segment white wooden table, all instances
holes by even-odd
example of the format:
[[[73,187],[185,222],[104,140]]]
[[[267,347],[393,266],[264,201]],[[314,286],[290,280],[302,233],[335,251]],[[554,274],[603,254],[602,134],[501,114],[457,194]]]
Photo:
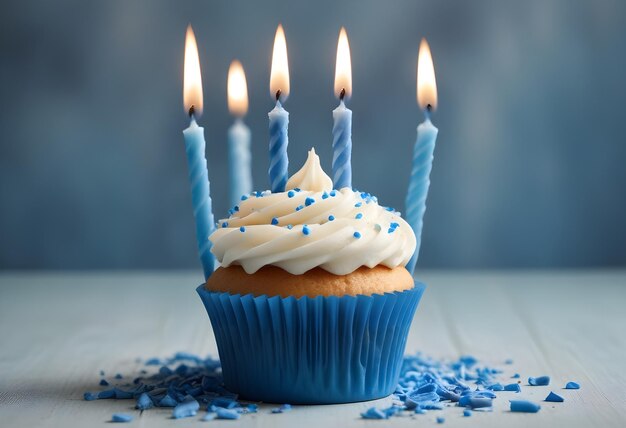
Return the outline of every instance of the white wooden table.
[[[81,396],[86,391],[98,391],[99,371],[132,375],[141,368],[136,358],[167,357],[178,351],[216,355],[216,348],[207,315],[194,289],[199,283],[199,273],[150,272],[146,273],[0,273],[0,427],[65,426],[69,427],[104,426],[117,411],[136,415],[128,426],[196,426],[319,427],[342,426],[432,426],[440,412],[376,421],[360,420],[359,413],[372,405],[386,405],[390,399],[345,405],[296,407],[289,413],[274,415],[263,405],[257,415],[245,415],[241,420],[201,422],[198,417],[181,420],[168,419],[172,409],[149,410],[138,416],[131,401],[100,400],[86,403]],[[553,378],[550,387],[526,387],[514,397],[542,401],[551,389],[567,398],[564,403],[543,403],[539,414],[510,414],[507,399],[500,395],[492,412],[463,418],[461,408],[446,408],[444,426],[520,427],[525,426],[626,427],[626,271],[571,271],[567,272],[542,272],[456,273],[426,272],[420,276],[429,285],[415,317],[406,351],[420,351],[437,358],[454,358],[468,353],[491,365],[498,365],[521,374],[524,386],[526,377],[547,374]],[[579,390],[561,390],[568,380],[577,380],[583,387]],[[507,358],[515,359],[512,366],[502,366]]]

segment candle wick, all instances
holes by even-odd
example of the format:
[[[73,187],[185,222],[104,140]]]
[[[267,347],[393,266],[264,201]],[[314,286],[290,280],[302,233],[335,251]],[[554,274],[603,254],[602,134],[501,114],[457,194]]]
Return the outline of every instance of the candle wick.
[[[432,110],[432,106],[429,102],[426,107],[424,111],[425,116],[427,120],[430,120]]]
[[[340,95],[339,97],[340,101],[343,101],[346,94],[346,92],[345,88],[342,88],[341,93],[340,91]]]
[[[193,117],[195,113],[195,108],[192,104],[191,107],[189,109],[188,113],[190,118],[194,118]]]
[[[279,88],[276,92],[276,101],[279,101],[280,99],[280,97],[282,92]]]

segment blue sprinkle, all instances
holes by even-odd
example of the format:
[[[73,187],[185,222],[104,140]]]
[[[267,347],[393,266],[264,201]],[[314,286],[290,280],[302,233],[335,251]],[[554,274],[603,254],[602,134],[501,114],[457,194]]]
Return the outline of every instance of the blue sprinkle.
[[[394,232],[395,230],[395,228],[389,228],[388,231],[389,234]]]
[[[219,407],[215,409],[215,413],[217,414],[217,418],[219,419],[236,420],[240,418],[240,415],[236,410],[232,409],[227,409]]]
[[[284,404],[277,408],[273,408],[271,411],[272,413],[277,414],[288,412],[292,410],[292,406],[289,404]]]
[[[118,372],[115,376],[115,379],[123,379],[123,376],[119,373]]]
[[[224,228],[228,227],[228,222],[223,222],[222,224],[222,228]]]
[[[100,383],[98,384],[101,386],[109,386],[109,381],[108,383],[105,379],[101,379]]]
[[[138,398],[136,402],[136,408],[140,410],[144,410],[152,408],[154,404],[152,400],[148,394],[144,393],[142,393]]]
[[[354,232],[353,236],[355,236],[353,237],[357,239],[361,238],[361,234],[357,231],[355,232]]]
[[[228,215],[229,217],[233,215],[234,213],[235,212],[231,209],[228,210]]]
[[[161,399],[159,403],[158,402],[159,407],[174,407],[179,403],[168,394]]]
[[[246,195],[242,195],[241,197],[241,201],[244,201],[248,199],[248,196]]]
[[[367,193],[363,192],[360,195],[360,196],[362,199],[366,199],[368,195]]]
[[[313,204],[315,201],[315,199],[311,197],[307,197],[305,200],[305,206],[309,206]]]
[[[333,189],[330,193],[331,198],[332,197],[335,197],[336,195],[336,191],[334,190]]]
[[[357,213],[359,214],[356,214],[355,218],[357,219],[361,219],[363,216],[363,214],[361,213]]]
[[[149,366],[152,365],[160,365],[161,363],[161,361],[157,358],[149,358],[145,363],[145,365]]]
[[[219,397],[214,399],[211,402],[211,406],[219,407],[224,408],[230,409],[236,407],[238,403],[234,399],[230,398]]]
[[[328,220],[331,221],[335,220],[335,217],[333,215],[329,215]]]
[[[236,206],[234,206],[233,210],[235,211],[233,212],[237,212],[239,211],[239,207],[237,204]]]
[[[116,413],[112,415],[111,422],[120,423],[127,423],[132,421],[134,416],[130,415],[121,413]]]
[[[248,405],[247,408],[248,413],[257,413],[258,409],[258,405],[253,403]]]
[[[465,417],[469,417],[472,416],[472,411],[469,409],[465,409],[463,412],[463,416]]]
[[[83,396],[85,401],[92,401],[98,399],[98,395],[91,392],[85,392]]]
[[[426,412],[427,411],[423,409],[418,407],[418,408],[415,409],[415,413],[418,414],[425,414]]]
[[[310,233],[310,229],[306,226],[308,225],[304,225],[302,229],[302,233],[305,235],[309,235]]]
[[[263,192],[259,191],[257,191],[256,190],[255,195],[257,198],[263,197]]]
[[[327,199],[329,196],[327,192],[325,191],[322,195],[322,199]]]
[[[295,188],[293,189],[297,192],[300,192],[302,190],[299,188]]]
[[[565,389],[580,389],[580,385],[576,382],[571,381],[566,383]]]
[[[534,386],[544,386],[549,385],[550,381],[550,377],[548,376],[542,376],[538,377],[529,377],[528,380],[529,385]]]
[[[506,359],[505,362],[505,364],[509,365],[513,364],[513,360],[511,359]]]
[[[290,190],[287,194],[289,198],[295,197],[293,196],[295,195],[294,191]]]
[[[540,405],[526,400],[510,400],[510,408],[511,412],[537,413],[540,409]]]
[[[395,222],[391,222],[390,225],[390,227],[395,229],[395,228],[399,227],[399,223]],[[472,358],[474,357],[469,357]]]
[[[389,417],[379,409],[375,408],[376,407],[372,407],[361,413],[361,417],[364,419],[386,419]]]
[[[214,412],[209,412],[200,420],[205,421],[210,421],[214,420],[217,416],[218,415]]]
[[[563,402],[564,400],[564,398],[558,395],[553,392],[550,392],[548,396],[545,399],[546,402]]]
[[[494,384],[487,386],[487,389],[493,391],[503,391],[504,389],[503,385],[499,383],[495,383],[497,384]]]
[[[105,374],[104,370],[100,370],[99,374],[101,375],[99,376],[105,376]]]
[[[443,424],[445,422],[445,418],[440,416],[436,418],[436,422],[439,424]]]
[[[183,402],[179,404],[173,409],[172,416],[175,419],[179,419],[194,416],[196,415],[200,407],[198,402],[191,396],[186,396],[183,401]]]
[[[511,378],[512,378],[516,379],[521,377],[519,373],[515,373]]]
[[[240,232],[245,232],[246,228],[243,226],[242,226],[239,228]]]
[[[385,210],[391,212],[395,211],[394,210],[393,208],[389,207],[385,207]]]
[[[114,398],[115,396],[115,391],[112,389],[108,389],[110,390],[105,390],[98,393],[98,399],[107,399]]]
[[[302,210],[304,208],[303,205],[298,205],[300,206],[297,206],[295,210],[296,212]]]
[[[293,225],[289,224],[288,226],[287,224],[287,227],[290,231],[293,227]]]
[[[504,391],[508,391],[517,392],[517,393],[521,392],[521,386],[517,383],[511,383],[513,384],[508,384],[504,386]]]
[[[279,222],[278,219],[279,218],[273,217],[271,221],[271,224],[274,225],[278,225]]]
[[[362,206],[362,202],[359,202],[354,205],[354,206],[358,208]]]

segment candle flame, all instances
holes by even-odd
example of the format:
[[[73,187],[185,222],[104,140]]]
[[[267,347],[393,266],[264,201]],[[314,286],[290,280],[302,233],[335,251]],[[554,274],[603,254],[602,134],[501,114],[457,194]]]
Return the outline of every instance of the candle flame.
[[[434,110],[437,106],[437,87],[431,51],[426,39],[422,38],[419,50],[417,70],[417,99],[419,106],[423,109],[429,108]]]
[[[229,70],[227,87],[229,111],[235,116],[242,117],[247,113],[248,107],[248,95],[246,77],[242,64],[237,59],[231,62]]]
[[[276,31],[274,43],[270,79],[270,92],[272,97],[277,97],[277,95],[280,91],[279,99],[285,101],[289,95],[290,87],[289,72],[286,41],[284,31],[282,26],[280,23]]]
[[[337,48],[335,76],[334,90],[336,97],[343,99],[343,97],[349,98],[352,91],[352,79],[351,60],[350,49],[346,30],[343,26],[340,31]],[[342,91],[346,91],[345,92],[342,97]]]
[[[199,117],[202,113],[203,105],[203,92],[198,50],[195,36],[191,24],[187,28],[185,45],[184,66],[184,86],[183,90],[184,94],[184,105],[185,111],[191,113],[192,109],[195,117]]]

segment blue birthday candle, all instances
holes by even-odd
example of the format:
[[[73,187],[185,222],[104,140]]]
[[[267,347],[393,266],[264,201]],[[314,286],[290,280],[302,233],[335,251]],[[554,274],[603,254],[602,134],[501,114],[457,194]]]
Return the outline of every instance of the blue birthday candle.
[[[340,104],[333,112],[333,158],[332,162],[333,180],[334,188],[339,189],[346,187],[351,188],[352,184],[351,156],[352,146],[351,134],[352,126],[352,111],[345,106],[344,98],[349,97],[352,89],[351,60],[348,40],[346,30],[342,26],[339,37],[337,52],[335,76],[335,94],[340,100]]]
[[[425,39],[422,39],[420,46],[417,75],[417,94],[418,102],[423,109],[426,117],[425,121],[417,127],[417,140],[414,147],[411,176],[406,199],[406,219],[413,229],[416,237],[416,250],[405,268],[413,275],[421,244],[421,236],[423,224],[423,218],[426,208],[426,201],[430,184],[430,177],[435,146],[438,130],[430,120],[430,113],[436,107],[437,97],[435,74],[429,47]]]
[[[201,76],[197,46],[193,31],[190,25],[187,30],[185,49],[184,78],[184,105],[190,116],[190,126],[183,131],[189,172],[189,179],[191,187],[193,210],[196,227],[196,235],[200,257],[206,280],[210,277],[214,269],[214,258],[210,251],[211,245],[209,238],[214,229],[214,220],[212,210],[212,205],[205,152],[205,146],[204,129],[196,124],[196,117],[201,116],[203,100]]]
[[[270,162],[269,171],[270,187],[272,192],[284,192],[288,177],[288,157],[287,153],[289,113],[282,107],[281,100],[284,102],[288,98],[290,86],[286,41],[282,25],[279,25],[277,29],[274,43],[270,82],[270,91],[272,96],[275,96],[276,102],[275,108],[269,112],[269,127],[270,135],[269,148]]]

